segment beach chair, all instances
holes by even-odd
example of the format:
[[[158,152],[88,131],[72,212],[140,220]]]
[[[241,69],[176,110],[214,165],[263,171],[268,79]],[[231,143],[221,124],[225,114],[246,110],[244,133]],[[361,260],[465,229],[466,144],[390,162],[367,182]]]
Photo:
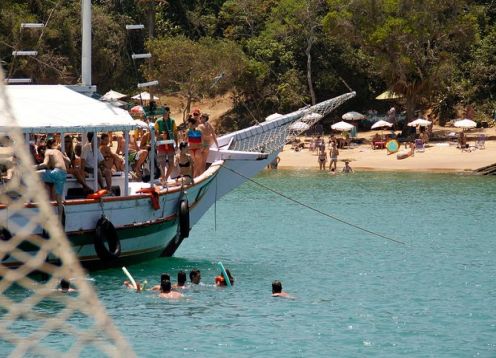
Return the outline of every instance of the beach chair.
[[[475,142],[475,147],[478,149],[485,149],[485,141],[486,137],[485,134],[480,134],[477,139],[476,144]]]
[[[420,139],[416,139],[415,142],[415,151],[418,152],[424,152],[425,150],[424,142]]]

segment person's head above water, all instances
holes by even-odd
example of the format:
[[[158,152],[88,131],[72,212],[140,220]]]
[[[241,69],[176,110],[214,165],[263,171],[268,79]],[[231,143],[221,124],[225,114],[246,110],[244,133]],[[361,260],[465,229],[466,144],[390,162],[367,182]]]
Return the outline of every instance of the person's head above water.
[[[194,269],[189,273],[191,283],[195,284],[199,284],[201,279],[201,275],[200,270],[196,269]]]
[[[177,285],[180,286],[184,286],[186,282],[186,273],[183,271],[179,271],[177,275]]]
[[[169,282],[170,280],[170,275],[167,273],[162,273],[160,278],[161,282],[164,281],[168,280]]]
[[[272,292],[273,294],[277,293],[281,293],[282,291],[282,283],[280,281],[276,280],[272,282]]]
[[[223,274],[221,274],[215,277],[215,284],[218,286],[227,286]],[[227,276],[228,276],[232,287],[233,284],[234,286],[234,279],[229,270],[227,269],[226,270]]]
[[[171,282],[168,280],[162,280],[161,283],[161,292],[164,293],[170,293],[171,291]]]

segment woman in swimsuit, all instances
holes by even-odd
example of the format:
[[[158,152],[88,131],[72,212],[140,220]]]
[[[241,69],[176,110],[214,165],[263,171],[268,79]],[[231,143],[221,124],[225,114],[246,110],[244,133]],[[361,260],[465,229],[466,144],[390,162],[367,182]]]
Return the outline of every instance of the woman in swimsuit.
[[[175,180],[181,179],[183,184],[186,185],[193,184],[194,162],[190,154],[187,153],[187,149],[188,144],[185,142],[181,142],[179,145],[179,153],[175,157],[175,165],[179,173],[179,177]]]
[[[195,177],[199,176],[203,172],[200,167],[200,165],[202,158],[202,132],[197,128],[198,122],[194,117],[190,116],[187,121],[188,121],[189,128],[187,134],[189,149],[195,165],[195,168],[193,172]]]
[[[206,113],[202,113],[200,119],[200,124],[198,128],[202,133],[202,162],[200,163],[200,167],[202,171],[206,170],[206,164],[208,157],[209,152],[209,148],[215,143],[216,147],[219,148],[214,128],[208,121],[210,116]]]
[[[325,170],[327,159],[327,154],[325,150],[319,149],[318,161],[319,163],[320,170]]]

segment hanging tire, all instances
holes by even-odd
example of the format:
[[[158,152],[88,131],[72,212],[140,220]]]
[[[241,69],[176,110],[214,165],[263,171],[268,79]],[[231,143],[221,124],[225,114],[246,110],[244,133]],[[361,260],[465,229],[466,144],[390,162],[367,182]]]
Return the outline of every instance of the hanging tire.
[[[101,260],[106,262],[111,261],[116,259],[120,257],[121,251],[121,246],[119,238],[116,230],[113,224],[104,216],[102,216],[97,223],[95,231],[95,239],[94,244],[96,253]],[[107,241],[108,249],[105,244]]]
[[[179,235],[181,240],[188,237],[189,236],[190,226],[189,208],[188,201],[184,199],[180,201],[179,208]]]
[[[9,241],[12,237],[12,233],[11,235],[10,231],[5,228],[2,228],[0,231],[0,240],[3,241]],[[0,260],[2,262],[8,259],[10,256],[9,254],[5,254]]]

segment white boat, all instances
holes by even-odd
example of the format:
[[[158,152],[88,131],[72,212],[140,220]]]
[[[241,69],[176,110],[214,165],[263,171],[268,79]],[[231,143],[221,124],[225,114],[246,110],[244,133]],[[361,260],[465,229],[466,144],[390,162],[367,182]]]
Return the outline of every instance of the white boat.
[[[171,185],[162,188],[146,182],[130,182],[125,174],[113,178],[113,184],[119,187],[120,196],[105,196],[98,198],[66,198],[64,205],[64,216],[63,225],[68,238],[82,265],[90,269],[131,264],[159,256],[171,256],[207,210],[220,198],[254,176],[274,160],[290,136],[297,134],[294,123],[302,120],[309,126],[314,124],[321,116],[305,116],[309,113],[318,113],[323,116],[348,99],[353,97],[355,93],[348,93],[312,107],[304,108],[269,122],[265,122],[218,138],[219,148],[211,147],[208,158],[209,168],[189,186]],[[25,134],[38,133],[103,132],[121,130],[128,136],[128,131],[136,127],[136,122],[124,111],[78,93],[63,86],[7,86],[7,91],[17,123]],[[3,240],[7,239],[26,224],[37,209],[36,203],[26,203],[21,215],[10,216],[6,205],[0,205],[0,225],[3,230]],[[4,257],[2,264],[16,267],[19,263],[12,257]],[[67,189],[79,185],[70,180],[66,184]],[[86,181],[98,189],[96,181],[91,178]],[[7,129],[5,123],[0,123],[0,131]],[[44,235],[40,226],[35,232]],[[30,252],[30,245],[25,245],[24,250]],[[56,209],[56,202],[51,203]]]

